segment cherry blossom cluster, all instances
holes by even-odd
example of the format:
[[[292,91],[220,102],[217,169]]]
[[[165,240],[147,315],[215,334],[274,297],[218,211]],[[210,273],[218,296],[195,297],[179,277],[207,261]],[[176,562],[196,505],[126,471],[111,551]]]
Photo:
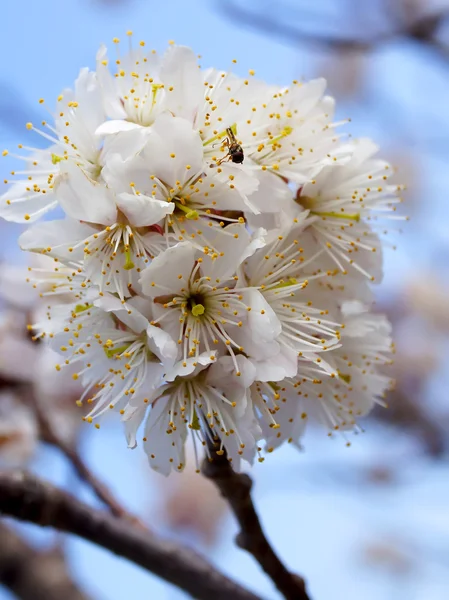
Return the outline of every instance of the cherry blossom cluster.
[[[386,218],[394,218],[401,188],[388,182],[392,170],[370,140],[343,137],[333,116],[334,104],[321,79],[279,87],[263,83],[250,71],[247,78],[214,69],[201,69],[191,48],[171,44],[162,56],[129,36],[129,49],[123,52],[116,38],[113,59],[102,46],[97,54],[96,71],[82,69],[73,88],[62,91],[50,121],[26,126],[50,142],[45,151],[26,146],[13,155],[24,162],[24,169],[13,172],[8,191],[0,199],[0,216],[10,221],[34,223],[19,237],[21,249],[53,258],[51,269],[30,269],[29,280],[44,296],[54,296],[32,325],[35,337],[44,339],[61,355],[56,371],[69,370],[84,388],[78,404],[91,406],[86,421],[96,423],[106,411],[119,413],[130,448],[142,443],[152,468],[166,474],[184,469],[186,436],[192,436],[198,462],[214,438],[237,469],[242,458],[250,462],[286,442],[300,443],[308,423],[320,422],[328,432],[358,430],[357,420],[382,400],[391,383],[383,368],[392,358],[390,326],[385,316],[372,312],[371,282],[382,280],[382,237]]]

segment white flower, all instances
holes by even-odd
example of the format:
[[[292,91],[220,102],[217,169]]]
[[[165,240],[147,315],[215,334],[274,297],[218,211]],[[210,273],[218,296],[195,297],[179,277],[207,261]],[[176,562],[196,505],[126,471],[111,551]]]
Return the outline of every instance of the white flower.
[[[237,357],[242,378],[236,378],[233,372],[234,364],[225,357],[213,364],[216,356],[205,353],[186,360],[187,364],[179,364],[166,374],[167,383],[153,394],[153,403],[146,421],[143,442],[151,467],[167,476],[171,470],[182,471],[185,465],[185,444],[189,429],[192,434],[195,447],[196,466],[199,472],[199,460],[196,443],[207,448],[207,440],[212,442],[214,435],[220,439],[221,449],[217,452],[222,454],[225,447],[229,459],[238,470],[241,458],[251,462],[256,452],[256,440],[260,437],[261,431],[256,421],[248,395],[248,387],[252,380],[253,372],[250,365],[242,355]],[[133,401],[125,410],[124,417],[129,443],[133,448],[136,443],[136,431],[146,415],[146,406]]]
[[[97,307],[111,314],[110,322],[103,322],[102,326],[97,328],[90,339],[94,338],[96,343],[85,344],[81,362],[87,366],[79,374],[83,374],[84,383],[87,390],[93,385],[95,390],[88,399],[88,403],[96,403],[87,419],[91,419],[98,416],[108,409],[123,409],[130,400],[137,402],[147,402],[154,389],[161,385],[164,373],[174,364],[178,352],[177,345],[165,331],[150,324],[148,320],[132,303],[123,304],[120,300],[111,296],[104,296],[95,302]],[[91,364],[94,368],[86,368]]]
[[[286,440],[299,444],[308,421],[320,421],[330,432],[356,427],[356,420],[380,401],[390,382],[377,365],[390,361],[390,328],[385,318],[368,312],[373,299],[369,281],[382,276],[380,217],[393,215],[400,188],[387,184],[389,165],[373,157],[377,149],[368,139],[343,144],[333,121],[334,103],[322,79],[280,87],[257,80],[252,70],[247,78],[214,69],[201,70],[193,50],[172,44],[163,56],[134,42],[128,31],[129,49],[123,53],[116,38],[117,54],[114,68],[103,46],[97,54],[96,73],[83,69],[73,89],[60,96],[55,124],[40,132],[53,146],[25,159],[29,164],[0,202],[0,214],[11,220],[33,221],[58,204],[65,217],[34,224],[20,236],[19,244],[43,262],[29,268],[30,302],[12,279],[3,294],[30,311],[33,336],[49,343],[41,370],[47,384],[72,377],[69,396],[80,387],[79,405],[89,404],[88,423],[111,410],[121,414],[130,448],[137,444],[139,426],[145,422],[143,444],[152,467],[165,474],[185,467],[185,440],[190,429],[199,466],[198,449],[217,441],[237,469],[241,458],[253,461],[263,435],[268,452]],[[0,369],[10,372],[25,340],[7,332],[0,349]],[[45,375],[51,362],[56,361],[53,379]],[[18,371],[26,377],[29,357]],[[46,385],[40,385],[41,395],[49,395]]]
[[[366,138],[353,143],[353,154],[351,160],[340,169],[339,165],[326,167],[309,183],[300,188],[297,195],[297,202],[309,210],[311,215],[316,217],[312,226],[313,236],[319,246],[324,250],[341,272],[346,272],[350,267],[372,279],[380,280],[382,273],[382,262],[381,241],[374,229],[385,228],[384,219],[402,218],[394,215],[397,204],[401,202],[399,194],[403,187],[386,183],[393,171],[385,161],[373,157],[378,147]]]
[[[67,89],[58,98],[58,103],[54,116],[55,126],[43,121],[44,129],[38,129],[28,122],[27,129],[36,132],[53,145],[42,151],[20,144],[19,148],[31,151],[30,156],[10,155],[25,161],[25,169],[13,173],[14,179],[10,188],[0,199],[0,216],[10,221],[21,222],[33,221],[57,206],[59,199],[55,196],[54,189],[56,182],[67,166],[67,162],[76,164],[93,180],[97,180],[103,164],[101,142],[95,135],[95,131],[105,118],[101,105],[101,100],[95,74],[87,69],[82,69],[76,82],[74,91]],[[5,150],[3,156],[11,154]]]
[[[153,123],[144,147],[135,159],[122,160],[117,156],[103,169],[103,176],[111,188],[115,189],[124,200],[120,208],[126,215],[128,201],[140,201],[139,210],[134,216],[134,223],[146,224],[142,212],[145,205],[158,207],[161,215],[151,223],[158,223],[165,234],[169,246],[171,236],[176,241],[189,241],[200,249],[209,246],[211,234],[208,230],[220,228],[220,224],[237,221],[222,215],[222,211],[258,211],[248,196],[256,190],[258,182],[241,171],[229,172],[226,179],[220,176],[222,169],[209,169],[204,162],[202,140],[186,120],[162,113]]]
[[[267,375],[263,379],[277,381],[296,374],[297,365],[292,373],[290,365],[297,364],[297,357],[307,353],[315,353],[329,350],[337,344],[340,336],[339,330],[340,324],[327,316],[329,312],[325,307],[316,306],[307,292],[308,283],[318,277],[313,274],[307,275],[305,268],[310,260],[305,259],[300,243],[303,232],[308,225],[307,213],[305,211],[299,218],[294,220],[290,227],[280,231],[272,231],[274,241],[260,249],[244,262],[244,271],[248,285],[258,288],[262,296],[281,324],[281,329],[276,339],[282,354],[280,364],[285,366],[285,372],[280,371],[277,377],[273,378],[270,368],[270,356],[265,357],[266,367],[261,365],[261,371]]]
[[[343,317],[346,323],[341,336],[341,346],[336,347],[326,354],[326,365],[321,364],[323,370],[311,372],[304,369],[305,363],[301,363],[298,377],[286,379],[278,384],[256,382],[253,386],[253,402],[260,408],[266,422],[271,425],[271,431],[266,427],[268,449],[276,447],[286,440],[298,443],[308,422],[319,422],[327,428],[329,433],[357,428],[357,419],[371,411],[375,404],[384,405],[385,392],[391,388],[392,381],[378,368],[391,363],[392,344],[390,335],[391,327],[384,315],[371,314],[361,303],[353,303],[343,308]]]
[[[22,249],[45,254],[67,264],[82,264],[85,280],[99,286],[101,292],[117,293],[122,299],[128,297],[136,287],[141,272],[153,256],[159,253],[167,243],[158,227],[144,225],[140,227],[132,226],[122,213],[116,211],[115,218],[120,220],[111,219],[111,224],[104,226],[93,225],[69,218],[35,224],[23,233],[18,240]]]
[[[348,148],[340,144],[332,121],[334,104],[332,99],[324,96],[326,84],[324,78],[305,83],[294,82],[290,87],[277,89],[256,80],[251,76],[247,79],[239,78],[232,74],[210,70],[205,73],[206,103],[204,108],[198,112],[195,124],[203,138],[206,152],[211,161],[222,161],[224,146],[217,152],[217,142],[223,142],[228,136],[226,129],[231,128],[244,153],[245,160],[255,168],[270,172],[300,184],[312,180],[325,165],[347,160]]]
[[[154,324],[161,324],[179,344],[182,359],[187,363],[187,358],[217,349],[222,352],[229,352],[234,361],[237,374],[239,373],[235,355],[244,351],[244,345],[234,339],[233,333],[241,327],[244,337],[263,342],[271,342],[280,332],[280,323],[259,291],[255,288],[239,285],[239,278],[236,272],[243,260],[264,243],[257,239],[251,241],[243,225],[230,225],[227,237],[219,236],[224,248],[217,257],[202,255],[188,243],[181,243],[158,256],[144,272],[141,280],[143,293],[153,299],[155,304],[155,315]]]
[[[146,51],[144,41],[139,42],[138,47],[132,47],[132,33],[128,32],[130,44],[129,52],[123,56],[119,53],[116,63],[116,71],[113,75],[108,68],[109,61],[106,48],[102,46],[97,55],[97,76],[101,87],[105,112],[111,120],[105,122],[98,130],[98,134],[106,135],[132,131],[142,136],[142,128],[150,127],[163,111],[169,111],[174,115],[192,120],[203,93],[203,87],[196,57],[190,48],[172,45],[161,59],[154,50]],[[119,52],[119,40],[114,38],[114,42]]]

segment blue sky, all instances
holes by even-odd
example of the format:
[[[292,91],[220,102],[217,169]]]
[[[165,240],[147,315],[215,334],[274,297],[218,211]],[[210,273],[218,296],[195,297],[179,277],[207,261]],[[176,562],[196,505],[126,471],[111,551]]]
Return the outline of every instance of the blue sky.
[[[307,454],[299,454],[289,447],[255,468],[256,500],[271,539],[292,568],[307,576],[313,599],[378,600],[405,598],[409,600],[442,600],[447,597],[449,573],[438,557],[449,552],[449,518],[443,497],[448,498],[448,467],[428,463],[417,454],[413,464],[405,464],[403,484],[394,489],[358,485],[355,475],[382,459],[394,463],[410,455],[409,441],[394,433],[387,434],[372,427],[347,450],[342,439],[329,441],[324,433],[311,435]],[[38,99],[43,96],[50,104],[65,86],[71,85],[81,66],[92,66],[99,43],[111,44],[112,37],[124,37],[127,28],[156,49],[163,50],[169,40],[192,46],[202,57],[203,66],[229,67],[233,58],[240,59],[235,70],[241,74],[253,67],[260,77],[282,85],[294,78],[314,75],[316,63],[311,54],[246,30],[226,21],[213,8],[213,2],[176,0],[163,2],[131,0],[123,7],[110,6],[91,0],[20,0],[4,3],[0,25],[1,76],[0,139],[5,147],[24,141],[26,130],[19,132],[16,121],[23,118],[15,104],[17,98],[33,113],[39,111]],[[79,540],[67,543],[72,570],[87,591],[100,600],[148,600],[168,600],[182,598],[182,594],[144,572]],[[158,489],[151,480],[139,451],[128,451],[117,427],[108,424],[85,438],[85,458],[129,508],[151,521]],[[427,262],[441,242],[448,251],[447,230],[440,222],[447,217],[447,176],[441,173],[441,159],[433,155],[422,158],[423,167],[429,175],[424,191],[432,200],[431,210],[423,209],[398,253],[387,253],[386,282],[390,290],[417,262]],[[373,80],[391,90],[395,102],[404,105],[404,111],[421,111],[431,130],[439,129],[430,117],[446,102],[439,72],[423,71],[426,57],[420,57],[413,67],[404,57],[402,49],[394,49],[376,59],[371,68]],[[399,539],[409,553],[417,555],[423,539],[429,549],[417,572],[399,578],[367,568],[361,557],[364,544],[379,537]],[[251,559],[232,545],[234,525],[230,519],[223,527],[222,541],[212,558],[220,568],[258,591],[269,600],[277,596]],[[73,486],[73,479],[59,458],[49,451],[41,452],[35,467],[53,480]],[[388,139],[379,132],[379,115],[364,114],[355,106],[351,131]],[[418,75],[429,78],[428,85],[417,83]],[[436,235],[433,246],[422,239]],[[4,236],[2,254],[10,248]],[[421,246],[419,254],[413,251],[417,242]],[[46,539],[34,530],[33,538]],[[0,600],[10,597],[0,591]]]

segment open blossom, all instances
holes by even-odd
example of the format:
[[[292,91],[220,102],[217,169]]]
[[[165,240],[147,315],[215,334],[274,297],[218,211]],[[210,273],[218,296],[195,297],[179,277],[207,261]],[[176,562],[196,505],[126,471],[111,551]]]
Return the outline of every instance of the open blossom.
[[[101,141],[95,134],[97,127],[106,119],[102,108],[98,84],[94,73],[85,68],[81,70],[73,90],[67,88],[58,98],[55,113],[50,113],[54,120],[54,125],[45,121],[40,130],[31,123],[26,124],[27,129],[36,133],[52,144],[48,149],[42,150],[20,144],[19,149],[31,152],[28,156],[12,153],[14,157],[23,160],[25,168],[12,173],[13,177],[10,188],[0,199],[0,216],[10,221],[19,222],[34,221],[57,206],[58,202],[66,205],[70,203],[70,197],[63,193],[55,194],[55,186],[58,182],[67,178],[72,170],[78,168],[84,177],[94,182],[98,182],[105,159],[105,150],[102,146]],[[11,154],[5,149],[4,156]],[[45,103],[41,98],[40,103]]]
[[[142,445],[152,468],[165,475],[185,468],[187,437],[193,441],[196,467],[214,442],[237,469],[242,459],[249,462],[289,440],[299,445],[308,423],[319,422],[329,433],[359,428],[358,420],[382,400],[391,383],[379,366],[391,362],[391,329],[385,317],[370,312],[373,298],[370,282],[382,280],[383,218],[394,218],[402,187],[389,184],[390,166],[375,156],[377,148],[370,140],[346,141],[334,119],[334,100],[327,95],[324,79],[275,87],[257,78],[251,69],[248,76],[214,69],[201,69],[193,50],[172,43],[162,56],[128,34],[129,47],[125,50],[115,38],[117,58],[112,61],[103,45],[98,52],[95,73],[83,68],[73,90],[61,93],[54,122],[38,132],[49,140],[49,149],[31,152],[0,202],[0,215],[11,221],[34,221],[58,205],[64,218],[33,223],[19,238],[22,249],[46,257],[47,265],[31,267],[27,278],[44,301],[30,322],[34,337],[49,343],[48,360],[56,353],[54,380],[68,375],[81,390],[77,404],[90,410],[84,420],[99,427],[100,416],[109,411],[119,414],[130,449]]]
[[[242,329],[244,337],[257,341],[273,341],[280,331],[280,323],[258,289],[240,285],[237,271],[243,260],[259,246],[263,246],[262,239],[251,240],[243,224],[227,227],[228,234],[222,252],[216,257],[203,256],[192,246],[184,242],[167,250],[153,261],[141,277],[143,293],[154,300],[155,308],[155,318],[153,322],[166,328],[178,342],[182,359],[196,356],[204,351],[220,350],[229,354],[235,360],[236,355],[245,351],[244,345],[234,339],[233,333]]]
[[[305,208],[309,209],[311,216],[317,217],[310,230],[318,245],[322,247],[338,269],[344,272],[350,269],[354,269],[373,280],[382,278],[382,244],[378,234],[383,232],[386,220],[402,218],[395,215],[396,205],[402,201],[399,195],[403,187],[387,183],[393,169],[384,161],[374,157],[378,149],[376,145],[366,138],[354,142],[352,158],[343,169],[333,166],[325,167],[314,180],[299,188],[296,201]]]
[[[326,363],[320,370],[308,371],[306,364],[300,366],[300,375],[295,378],[287,378],[283,381],[270,387],[258,381],[253,384],[253,398],[260,403],[260,396],[263,395],[269,412],[273,416],[268,424],[275,422],[279,427],[279,433],[275,430],[267,435],[267,446],[273,448],[287,440],[299,443],[307,423],[311,421],[325,426],[329,433],[357,428],[357,420],[368,413],[377,404],[384,405],[385,394],[392,387],[392,382],[379,367],[390,364],[392,355],[391,327],[384,315],[370,314],[361,303],[349,303],[343,310],[343,318],[346,324],[341,334],[341,345],[331,350],[326,356]]]
[[[197,444],[207,447],[207,440],[217,436],[220,441],[220,453],[225,449],[229,458],[238,469],[241,456],[249,461],[253,460],[256,450],[256,442],[260,437],[261,431],[255,417],[249,395],[248,388],[254,376],[250,363],[241,355],[237,359],[241,376],[238,380],[233,375],[233,363],[224,356],[216,362],[215,354],[205,353],[178,363],[166,375],[166,383],[153,394],[153,405],[146,420],[143,442],[150,464],[154,469],[167,475],[172,469],[181,471],[185,464],[185,452],[184,447],[187,434],[191,432],[195,446],[197,469],[199,464]],[[136,442],[136,430],[146,415],[146,406],[132,401],[126,409],[124,415],[129,443],[133,446]]]

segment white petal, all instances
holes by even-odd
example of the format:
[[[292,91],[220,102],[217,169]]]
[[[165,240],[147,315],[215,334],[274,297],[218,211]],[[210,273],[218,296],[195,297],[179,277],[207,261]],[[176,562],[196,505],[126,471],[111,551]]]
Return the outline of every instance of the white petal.
[[[140,280],[144,294],[152,298],[162,295],[179,292],[189,279],[195,260],[196,251],[188,242],[184,242],[166,250],[154,259],[148,267],[144,271]],[[163,290],[157,285],[153,285],[153,283],[163,285]]]
[[[183,183],[203,169],[203,148],[202,141],[198,133],[193,130],[191,125],[187,120],[170,116],[162,113],[156,120],[151,128],[151,132],[143,152],[145,157],[149,176],[154,175],[170,186],[175,186],[177,181]]]
[[[87,174],[71,160],[67,160],[61,167],[61,173],[56,179],[54,189],[61,205],[65,212],[69,217],[83,221],[105,225],[110,225],[116,222],[117,212],[112,192],[103,184],[89,178]]]
[[[166,476],[174,469],[181,466],[181,470],[185,463],[185,456],[184,447],[187,434],[187,430],[185,424],[181,419],[179,410],[176,415],[168,414],[166,400],[162,398],[152,406],[145,427],[145,437],[144,448],[151,466],[156,471]],[[172,429],[169,425],[170,420],[174,423],[176,429]],[[171,431],[170,435],[167,431]]]
[[[76,109],[77,117],[80,117],[90,134],[94,134],[97,127],[105,118],[102,104],[101,91],[97,80],[96,73],[86,68],[82,68],[75,82],[75,92],[74,97],[78,104]]]
[[[217,433],[221,438],[228,455],[232,460],[233,468],[238,471],[240,467],[241,458],[252,464],[256,453],[256,443],[261,437],[262,431],[256,420],[252,404],[248,395],[248,391],[244,390],[243,396],[239,398],[232,398],[237,403],[239,399],[241,405],[244,406],[244,412],[240,414],[237,420],[237,430],[235,434],[226,435],[217,428]],[[235,418],[235,409],[226,404],[221,411],[224,418],[228,412],[230,418]],[[243,443],[244,449],[240,448]]]
[[[196,56],[190,48],[182,46],[174,46],[169,49],[163,58],[160,75],[166,91],[165,107],[176,116],[185,118],[193,122],[194,117],[200,103],[204,101],[204,85],[202,79],[202,74],[199,68]]]
[[[54,173],[57,168],[52,163],[52,153],[61,153],[61,149],[57,144],[48,148],[34,152],[28,157],[24,165],[32,178],[32,186],[25,176],[20,177],[21,181],[16,182],[12,179],[8,191],[0,196],[0,216],[8,221],[25,223],[33,222],[57,206],[57,200],[48,182],[49,174]],[[32,191],[35,185],[41,191],[37,192]]]
[[[26,184],[15,184],[4,195],[0,197],[0,217],[10,222],[23,223],[27,223],[35,221],[48,212],[56,207],[58,203],[53,193],[44,194],[31,192],[26,192]]]
[[[252,362],[242,355],[237,355],[236,360],[238,367],[238,372],[240,372],[240,376],[236,376],[236,369],[233,361],[230,356],[221,357],[217,362],[210,367],[207,374],[207,382],[213,386],[225,388],[232,385],[237,385],[245,388],[250,387],[255,380],[256,374],[256,368]]]
[[[317,78],[306,83],[300,86],[295,85],[289,89],[289,101],[291,106],[300,106],[301,116],[303,117],[310,111],[315,108],[318,103],[323,96],[326,88],[326,80],[323,78]]]
[[[46,254],[64,261],[82,261],[84,254],[84,249],[81,245],[70,253],[69,249],[96,232],[96,229],[90,226],[71,219],[66,219],[35,224],[24,232],[19,238],[19,245],[24,250],[35,252],[41,252],[45,250]]]
[[[205,352],[194,358],[189,358],[184,361],[179,361],[170,369],[165,374],[165,379],[168,381],[174,381],[177,377],[181,377],[198,373],[206,368],[206,367],[215,362],[216,352]]]
[[[178,354],[178,345],[167,332],[164,331],[159,327],[149,324],[146,330],[148,338],[148,346],[159,358],[165,367],[171,367],[173,366]]]
[[[128,219],[131,225],[138,227],[150,226],[159,222],[168,214],[172,214],[175,207],[174,203],[161,200],[156,200],[150,197],[141,194],[137,195],[129,193],[122,193],[116,196],[116,205]]]
[[[255,362],[256,374],[256,380],[263,381],[281,381],[287,377],[293,377],[297,375],[298,369],[298,362],[297,353],[289,348],[281,345],[280,352],[268,359],[266,359]]]
[[[144,147],[152,129],[139,126],[136,128],[131,128],[127,131],[123,131],[115,135],[107,135],[104,140],[101,155],[101,160],[104,165],[102,173],[103,178],[107,181],[105,173],[110,164],[111,158],[114,154],[118,155],[124,160],[137,157]],[[124,185],[129,186],[130,180],[123,182],[122,187]],[[148,183],[148,174],[145,170],[146,180]]]
[[[257,173],[257,178],[259,181],[258,189],[251,195],[249,200],[260,212],[277,213],[284,209],[289,203],[293,203],[293,193],[289,186],[279,177],[267,171],[258,170]]]
[[[253,254],[257,248],[264,247],[264,230],[260,230],[255,233],[254,240],[244,224],[231,224],[222,231],[217,229],[217,235],[211,239],[211,246],[219,252],[220,256],[212,260],[205,256],[203,259],[202,270],[204,274],[213,278],[224,280],[233,275],[245,259]]]
[[[257,343],[262,343],[274,340],[280,335],[282,328],[281,324],[274,311],[259,291],[255,289],[244,292],[244,301],[251,309],[248,313],[248,324],[250,328],[253,341]]]
[[[112,120],[106,121],[99,126],[95,131],[96,135],[100,136],[111,135],[123,132],[127,132],[133,130],[138,130],[142,129],[142,126],[138,124],[120,119],[121,120]]]
[[[108,116],[113,119],[125,119],[127,114],[120,100],[117,90],[115,79],[110,72],[107,65],[103,64],[103,61],[107,61],[107,49],[103,44],[99,50],[96,57],[97,67],[97,76],[102,92],[104,109]]]
[[[140,313],[136,308],[132,307],[132,308],[127,304],[123,304],[120,299],[110,294],[104,294],[103,296],[94,301],[94,305],[105,311],[114,313],[120,321],[136,333],[140,333],[146,330],[149,324],[147,318]]]
[[[231,189],[240,201],[239,209],[248,211],[255,214],[259,214],[259,209],[256,202],[253,202],[252,196],[259,187],[259,181],[253,169],[243,167],[242,165],[237,165],[230,162],[220,165],[220,173],[214,168],[209,167],[208,173],[216,174],[217,179],[228,184],[233,184]]]
[[[125,434],[129,448],[133,449],[137,446],[137,442],[136,438],[138,429],[144,419],[147,407],[143,406],[137,407],[128,405],[125,409],[125,411],[122,417],[122,421],[124,422]]]

